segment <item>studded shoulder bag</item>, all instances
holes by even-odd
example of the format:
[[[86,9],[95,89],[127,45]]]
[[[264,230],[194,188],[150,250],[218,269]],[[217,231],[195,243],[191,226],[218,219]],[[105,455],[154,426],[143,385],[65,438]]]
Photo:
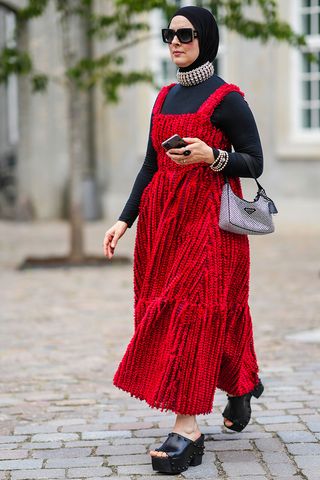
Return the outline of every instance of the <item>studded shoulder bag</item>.
[[[224,175],[225,182],[222,189],[219,222],[219,227],[224,230],[240,234],[262,235],[274,232],[275,228],[273,221],[272,215],[278,213],[278,211],[273,201],[266,194],[265,190],[257,180],[250,162],[244,157],[250,171],[258,186],[258,191],[253,201],[246,200],[237,196],[233,191],[226,175]]]

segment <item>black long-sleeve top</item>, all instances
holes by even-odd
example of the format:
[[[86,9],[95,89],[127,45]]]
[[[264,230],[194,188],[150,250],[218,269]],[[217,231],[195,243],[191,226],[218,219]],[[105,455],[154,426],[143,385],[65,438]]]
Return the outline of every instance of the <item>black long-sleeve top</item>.
[[[211,117],[212,124],[224,132],[235,150],[229,153],[229,160],[223,171],[228,177],[252,177],[244,157],[249,161],[256,176],[261,176],[263,169],[263,154],[259,134],[253,114],[247,102],[239,92],[229,92],[215,109]],[[161,113],[168,114],[192,113],[197,111],[201,104],[219,87],[226,82],[215,73],[213,76],[198,85],[185,87],[178,83],[170,89],[162,106]],[[157,155],[151,140],[152,116],[151,114],[148,144],[144,162],[136,178],[130,195],[118,220],[125,221],[131,227],[138,215],[140,200],[144,189],[152,179],[158,168],[157,161]],[[213,148],[214,158],[218,156],[218,150]]]

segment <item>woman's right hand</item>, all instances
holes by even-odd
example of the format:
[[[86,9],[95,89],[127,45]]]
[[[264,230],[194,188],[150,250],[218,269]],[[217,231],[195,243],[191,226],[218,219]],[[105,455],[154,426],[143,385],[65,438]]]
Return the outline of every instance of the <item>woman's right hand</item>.
[[[128,228],[128,224],[124,221],[118,220],[115,224],[106,231],[103,244],[104,250],[104,255],[109,259],[113,258],[115,248],[119,239],[121,238],[127,229]]]

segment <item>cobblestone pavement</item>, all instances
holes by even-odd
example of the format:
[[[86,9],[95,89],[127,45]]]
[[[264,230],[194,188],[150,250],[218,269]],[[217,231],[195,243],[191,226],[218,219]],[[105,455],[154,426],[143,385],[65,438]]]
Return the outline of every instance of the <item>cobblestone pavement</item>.
[[[161,445],[173,426],[174,414],[154,409],[112,385],[112,376],[133,333],[133,310],[132,265],[116,265],[106,260],[106,267],[18,271],[15,267],[27,255],[60,254],[67,249],[68,227],[63,223],[17,224],[2,222],[0,226],[1,309],[0,356],[0,479],[99,479],[116,476],[124,480],[160,478],[165,479],[173,477],[159,474],[152,470],[148,449]],[[250,307],[254,324],[255,344],[265,391],[261,397],[252,401],[253,413],[251,422],[241,434],[223,429],[221,412],[226,402],[225,392],[216,391],[213,414],[198,416],[198,422],[206,438],[206,449],[201,466],[191,467],[177,478],[204,478],[228,480],[299,479],[320,480],[320,377],[319,313],[320,307],[320,223],[312,228],[282,227],[273,235],[250,237],[251,255]],[[104,233],[109,224],[98,223],[89,224],[86,230],[87,248],[89,252],[101,252]],[[117,252],[132,255],[135,230],[133,226],[119,242]],[[289,335],[310,330],[312,335],[302,337]]]

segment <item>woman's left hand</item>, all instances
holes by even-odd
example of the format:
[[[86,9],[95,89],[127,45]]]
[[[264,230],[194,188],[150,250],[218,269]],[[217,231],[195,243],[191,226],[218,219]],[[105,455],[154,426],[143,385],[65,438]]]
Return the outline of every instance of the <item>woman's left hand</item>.
[[[181,148],[172,148],[166,152],[169,157],[177,164],[184,165],[196,163],[203,162],[210,164],[214,161],[214,157],[212,148],[203,141],[198,138],[184,137],[183,136],[183,140],[189,145]],[[182,153],[186,151],[186,150],[190,150],[190,154],[186,156]]]

